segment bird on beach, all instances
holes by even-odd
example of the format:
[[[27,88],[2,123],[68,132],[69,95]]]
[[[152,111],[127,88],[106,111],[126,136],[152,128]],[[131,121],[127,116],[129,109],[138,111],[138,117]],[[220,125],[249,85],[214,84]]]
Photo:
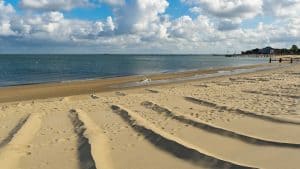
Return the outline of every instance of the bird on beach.
[[[151,79],[146,77],[145,75],[144,78],[141,82],[142,85],[149,85],[151,83]]]
[[[92,94],[90,95],[92,99],[98,99],[99,98],[95,93],[95,91],[92,91]]]

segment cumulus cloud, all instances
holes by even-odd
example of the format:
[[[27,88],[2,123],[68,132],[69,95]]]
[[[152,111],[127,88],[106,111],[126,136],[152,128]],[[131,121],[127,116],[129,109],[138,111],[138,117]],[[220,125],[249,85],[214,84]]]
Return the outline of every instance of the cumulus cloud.
[[[56,11],[52,12],[51,12],[43,14],[43,18],[44,17],[46,21],[51,22],[58,22],[64,18],[64,15],[62,13],[58,12],[54,12]]]
[[[1,23],[0,26],[0,35],[6,36],[13,35],[14,35],[14,33],[11,29],[11,24],[9,22],[5,22],[5,21]]]
[[[111,5],[115,15],[115,18],[109,17],[107,18],[106,22],[100,21],[90,24],[91,28],[87,32],[87,27],[80,31],[76,30],[77,34],[79,32],[84,32],[90,36],[92,35],[100,35],[104,36],[116,34],[118,35],[131,34],[137,34],[142,37],[145,41],[147,39],[149,40],[153,38],[163,38],[167,37],[167,28],[169,24],[167,16],[163,15],[165,11],[169,4],[167,0],[100,0],[100,2],[105,3]],[[58,1],[38,0],[22,0],[23,7],[26,3],[27,7],[39,9],[53,9],[60,10],[59,6],[63,6],[64,10],[70,9],[81,4],[87,4],[89,0],[78,0],[74,1],[62,0]],[[34,18],[30,18],[28,22],[34,22],[39,20],[48,21],[49,23],[43,26],[49,32],[51,32],[57,28],[59,24],[57,23],[53,23],[53,19],[62,19],[62,13],[56,12],[51,12],[46,14],[42,14],[42,19],[38,17]],[[98,30],[101,33],[94,33]],[[93,33],[92,29],[96,29]],[[38,23],[37,26],[43,23]]]
[[[263,1],[261,0],[181,0],[184,2],[190,5],[195,5],[198,7],[193,9],[195,10],[194,11],[198,9],[198,13],[200,11],[219,18],[243,19],[252,18],[256,16],[262,12],[262,7]]]
[[[101,0],[99,1],[110,5],[116,6],[114,5],[124,5],[125,4],[125,0]]]
[[[0,0],[0,31],[0,36],[6,36],[13,35],[14,33],[11,29],[10,19],[15,12],[14,8],[10,4],[6,4],[5,2]]]
[[[237,22],[233,20],[223,19],[225,20],[221,20],[218,25],[218,29],[221,31],[228,31],[238,29],[240,26],[241,24],[238,20]]]
[[[164,13],[169,4],[166,0],[128,0],[126,4],[121,8],[117,9],[116,12],[117,18],[116,18],[118,25],[118,31],[122,33],[131,33],[135,32],[148,31],[149,28],[153,26],[152,24],[159,23],[160,19],[160,14]]]
[[[200,15],[195,19],[194,20],[189,16],[183,16],[175,20],[172,24],[169,29],[171,35],[175,37],[184,39],[188,39],[192,41],[206,41],[211,34],[215,31],[215,27],[213,23],[210,21],[208,17]]]
[[[62,42],[66,43],[71,43],[88,40],[92,41],[92,40],[102,36],[112,36],[115,26],[113,21],[111,17],[107,17],[107,21],[87,21],[71,19],[66,19],[62,13],[57,11],[53,11],[49,12],[45,12],[41,14],[30,15],[21,17],[22,16],[17,16],[3,23],[0,27],[0,40],[2,35],[4,38],[4,31],[8,35],[13,35],[12,39],[13,38],[17,39],[20,41],[39,41],[43,40],[44,43]]]
[[[263,0],[181,0],[185,3],[191,6],[190,11],[194,13],[198,13],[201,14],[201,13],[214,17],[219,21],[218,26],[219,24],[219,30],[223,30],[225,31],[230,30],[237,29],[242,21],[246,19],[250,19],[255,17],[258,15],[262,14]]]
[[[265,12],[266,10],[266,14],[268,14],[280,17],[299,17],[300,15],[300,0],[284,0],[286,1],[278,0],[264,0],[264,4],[263,7]]]
[[[44,10],[70,10],[76,7],[84,7],[89,6],[90,3],[89,0],[21,0],[21,2],[20,3],[23,8],[37,9]]]
[[[7,4],[2,0],[0,0],[0,8],[1,14],[0,12],[0,17],[4,17],[2,16],[9,14],[16,12],[15,11],[12,5],[11,4]]]

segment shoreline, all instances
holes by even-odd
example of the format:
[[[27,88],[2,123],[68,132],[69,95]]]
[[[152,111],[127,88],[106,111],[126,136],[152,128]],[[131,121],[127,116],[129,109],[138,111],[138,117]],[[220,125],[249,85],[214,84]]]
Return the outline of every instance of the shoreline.
[[[106,92],[125,89],[142,87],[145,86],[151,86],[164,85],[172,83],[177,83],[217,77],[224,76],[228,76],[238,74],[250,73],[253,72],[279,68],[288,64],[259,64],[253,65],[239,66],[216,68],[201,70],[184,71],[178,72],[164,73],[152,74],[147,76],[143,75],[123,76],[119,77],[107,78],[99,78],[81,80],[77,80],[57,82],[30,84],[12,86],[0,87],[0,103],[30,100],[51,98],[58,97],[63,97],[75,95],[88,94],[92,94],[98,92]],[[144,81],[146,76],[147,79],[151,79],[150,83],[147,82],[143,84],[143,79]],[[245,72],[241,71],[242,72],[231,73],[237,70],[246,70]],[[263,70],[259,70],[260,67]]]
[[[193,70],[215,68],[231,66],[241,66],[267,63],[266,59],[251,58],[237,59],[229,59],[224,56],[213,57],[213,55],[190,55],[186,58],[181,55],[168,55],[155,55],[151,56],[145,55],[112,55],[111,57],[106,55],[86,55],[82,61],[81,55],[57,55],[53,56],[49,55],[44,56],[26,55],[16,55],[13,59],[9,56],[4,55],[0,55],[1,61],[0,67],[3,72],[0,81],[0,87],[4,87],[33,84],[56,83],[63,81],[98,79],[102,79],[127,76],[156,74],[157,73],[168,73]],[[8,66],[4,63],[9,63],[12,65],[20,65],[17,69],[12,66]],[[177,61],[175,62],[168,62],[169,58]],[[22,64],[23,58],[27,64]]]
[[[163,75],[172,75],[172,77],[176,77],[177,75],[186,74],[200,73],[208,71],[213,72],[211,71],[215,71],[230,70],[236,68],[241,68],[256,67],[262,65],[268,65],[267,63],[263,63],[261,64],[246,65],[238,66],[216,67],[214,67],[203,69],[195,69],[175,71],[167,71],[154,73],[144,74],[121,75],[102,77],[98,77],[82,78],[70,80],[59,80],[40,82],[22,83],[18,84],[6,85],[0,86],[0,90],[4,88],[18,87],[21,86],[39,85],[54,84],[66,83],[85,82],[90,81],[107,80],[121,78],[141,77],[150,77],[154,76],[157,77]]]

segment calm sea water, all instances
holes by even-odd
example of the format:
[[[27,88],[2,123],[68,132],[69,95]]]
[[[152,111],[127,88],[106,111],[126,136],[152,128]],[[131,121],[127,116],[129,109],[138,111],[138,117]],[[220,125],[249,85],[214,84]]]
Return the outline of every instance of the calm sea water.
[[[262,63],[266,63],[266,59],[260,58],[230,58],[223,56],[195,55],[0,55],[0,86],[6,86],[26,84],[64,81],[75,80],[99,78],[115,77],[120,76],[149,74],[167,72],[173,72],[189,70],[214,68],[219,67],[235,66],[250,65]]]

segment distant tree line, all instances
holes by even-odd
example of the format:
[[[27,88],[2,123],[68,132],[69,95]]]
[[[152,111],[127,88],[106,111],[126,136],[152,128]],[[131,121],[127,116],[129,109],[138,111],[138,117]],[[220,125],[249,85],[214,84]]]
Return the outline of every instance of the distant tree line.
[[[246,51],[242,51],[241,54],[244,55],[248,55],[257,54],[257,55],[261,54],[268,55],[266,54],[283,55],[300,55],[300,50],[297,45],[291,45],[293,46],[289,49],[284,48],[282,49],[278,49],[270,47],[266,47],[261,49],[258,48]]]

